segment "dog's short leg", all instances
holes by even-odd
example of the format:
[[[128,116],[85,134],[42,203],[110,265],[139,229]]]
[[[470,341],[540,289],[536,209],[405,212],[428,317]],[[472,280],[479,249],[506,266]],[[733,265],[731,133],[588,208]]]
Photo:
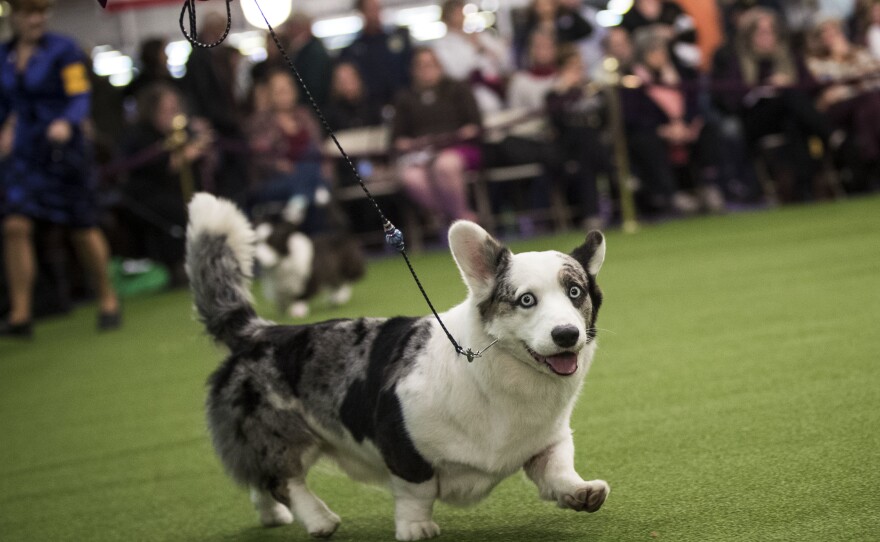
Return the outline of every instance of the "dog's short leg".
[[[296,318],[305,318],[309,313],[309,304],[305,301],[295,301],[290,304],[288,311],[289,316]]]
[[[352,287],[348,284],[343,284],[331,292],[329,298],[332,305],[339,306],[344,305],[350,301],[352,296]]]
[[[273,527],[292,523],[294,520],[290,510],[283,504],[277,501],[271,496],[270,492],[251,487],[250,492],[251,501],[258,513],[261,524],[266,527]]]
[[[304,479],[292,479],[287,482],[294,516],[301,521],[310,535],[314,537],[325,538],[331,536],[337,529],[341,521],[339,517],[328,508],[326,504],[309,490]]]
[[[584,481],[574,469],[574,446],[570,433],[559,442],[530,459],[524,467],[527,475],[538,487],[542,499],[556,501],[559,507],[580,511],[595,512],[601,507],[610,492],[610,488],[604,480]]]
[[[392,475],[391,480],[391,487],[395,502],[395,515],[396,539],[402,541],[411,541],[432,538],[440,534],[440,527],[432,521],[433,505],[438,493],[437,477],[420,484],[411,483]]]

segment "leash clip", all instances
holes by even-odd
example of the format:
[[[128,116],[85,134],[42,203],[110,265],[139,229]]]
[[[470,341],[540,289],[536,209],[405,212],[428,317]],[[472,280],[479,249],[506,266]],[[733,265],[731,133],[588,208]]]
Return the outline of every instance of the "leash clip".
[[[497,343],[499,339],[495,338],[489,345],[482,349],[476,352],[469,348],[465,351],[460,346],[458,353],[465,356],[469,364],[476,358],[482,357],[483,353],[484,353]]]

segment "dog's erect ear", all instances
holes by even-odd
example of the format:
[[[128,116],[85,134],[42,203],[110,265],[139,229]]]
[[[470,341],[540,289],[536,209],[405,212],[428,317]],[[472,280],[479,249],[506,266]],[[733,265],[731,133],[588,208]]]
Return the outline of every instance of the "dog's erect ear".
[[[472,222],[462,220],[454,223],[449,231],[449,243],[452,254],[471,293],[478,298],[488,294],[493,285],[499,265],[510,255],[510,251],[502,245],[480,226]]]
[[[577,260],[590,275],[596,276],[601,268],[605,258],[606,246],[604,236],[598,231],[594,230],[589,232],[583,244],[573,250],[571,256]]]

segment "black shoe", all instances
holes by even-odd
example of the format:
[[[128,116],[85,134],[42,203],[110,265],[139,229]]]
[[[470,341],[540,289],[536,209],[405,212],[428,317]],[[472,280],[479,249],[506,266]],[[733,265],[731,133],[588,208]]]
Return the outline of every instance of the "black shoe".
[[[33,325],[31,321],[27,321],[16,324],[11,324],[7,322],[0,323],[0,337],[11,337],[23,339],[29,339],[33,337]]]
[[[116,311],[110,312],[99,312],[97,322],[97,329],[100,331],[108,331],[120,328],[122,323],[122,318],[121,309],[117,309]]]

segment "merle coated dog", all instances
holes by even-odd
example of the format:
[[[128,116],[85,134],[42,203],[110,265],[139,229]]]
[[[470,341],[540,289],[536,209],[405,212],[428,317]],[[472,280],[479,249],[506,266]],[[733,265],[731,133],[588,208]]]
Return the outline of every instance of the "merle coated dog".
[[[459,221],[449,231],[450,248],[469,292],[465,301],[441,315],[449,330],[462,344],[480,348],[497,339],[497,344],[471,364],[457,354],[435,319],[430,317],[364,318],[295,326],[275,325],[256,316],[249,293],[255,234],[246,219],[231,203],[200,193],[191,201],[187,245],[187,264],[197,312],[211,335],[230,349],[230,355],[210,379],[207,412],[213,443],[230,476],[248,488],[263,525],[277,525],[299,520],[312,536],[330,536],[341,521],[305,484],[308,470],[321,456],[332,459],[353,479],[387,485],[394,496],[396,536],[399,540],[420,540],[440,534],[431,516],[434,501],[468,505],[485,498],[499,482],[522,469],[537,486],[540,496],[572,511],[597,511],[611,490],[605,480],[584,481],[575,469],[570,416],[596,348],[596,317],[603,297],[595,280],[605,256],[604,236],[594,230],[570,255],[554,251],[514,254],[473,222]]]

